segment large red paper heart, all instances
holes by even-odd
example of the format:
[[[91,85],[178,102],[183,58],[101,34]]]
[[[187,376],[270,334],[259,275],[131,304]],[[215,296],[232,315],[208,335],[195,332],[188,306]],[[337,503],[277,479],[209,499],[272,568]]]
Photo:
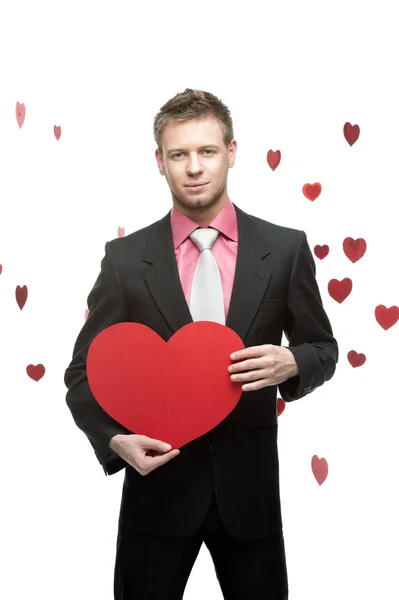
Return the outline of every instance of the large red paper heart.
[[[233,330],[215,322],[195,321],[181,328],[166,342],[153,330],[142,324],[131,322],[120,323],[110,326],[99,333],[89,347],[86,366],[89,385],[96,400],[109,415],[132,432],[145,435],[171,444],[173,448],[178,448],[209,431],[227,417],[234,408],[242,394],[241,382],[231,382],[228,366],[234,362],[230,358],[231,353],[245,348],[241,339]]]

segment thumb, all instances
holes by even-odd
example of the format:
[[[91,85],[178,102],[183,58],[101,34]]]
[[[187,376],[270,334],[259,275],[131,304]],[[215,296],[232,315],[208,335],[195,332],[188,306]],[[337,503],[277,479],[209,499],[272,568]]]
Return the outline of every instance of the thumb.
[[[148,441],[148,447],[151,449],[156,450],[162,452],[167,452],[171,450],[172,446],[169,444],[159,440],[149,438]]]

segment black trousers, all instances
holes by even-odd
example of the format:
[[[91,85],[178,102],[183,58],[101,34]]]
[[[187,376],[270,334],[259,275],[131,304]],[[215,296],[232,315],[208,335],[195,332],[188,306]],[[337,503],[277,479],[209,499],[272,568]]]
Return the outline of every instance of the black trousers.
[[[230,535],[225,529],[219,515],[214,497],[203,525],[191,538],[174,538],[129,532],[120,528],[118,533],[114,579],[114,600],[181,600],[191,571],[203,542],[210,552],[224,600],[288,600],[288,582],[283,534],[252,541],[240,541]]]

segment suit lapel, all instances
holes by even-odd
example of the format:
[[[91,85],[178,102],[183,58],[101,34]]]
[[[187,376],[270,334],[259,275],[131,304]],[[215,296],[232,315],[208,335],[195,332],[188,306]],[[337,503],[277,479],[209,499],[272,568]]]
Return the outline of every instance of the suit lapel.
[[[272,274],[268,258],[271,251],[266,239],[257,226],[255,220],[249,215],[234,205],[238,218],[238,253],[231,299],[226,321],[226,326],[235,331],[243,341],[257,312],[266,290]],[[159,221],[155,240],[148,245],[143,255],[143,261],[151,265],[146,274],[145,279],[147,285],[164,318],[174,333],[187,324],[193,321],[185,297],[179,276],[173,243],[169,212],[164,218]]]

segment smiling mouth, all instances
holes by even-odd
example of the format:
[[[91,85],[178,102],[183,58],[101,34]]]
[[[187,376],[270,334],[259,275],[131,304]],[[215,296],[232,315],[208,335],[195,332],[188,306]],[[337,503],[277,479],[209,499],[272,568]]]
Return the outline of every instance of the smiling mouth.
[[[205,184],[198,185],[186,186],[187,189],[192,190],[197,190],[201,189],[207,185],[207,183],[203,183]]]

